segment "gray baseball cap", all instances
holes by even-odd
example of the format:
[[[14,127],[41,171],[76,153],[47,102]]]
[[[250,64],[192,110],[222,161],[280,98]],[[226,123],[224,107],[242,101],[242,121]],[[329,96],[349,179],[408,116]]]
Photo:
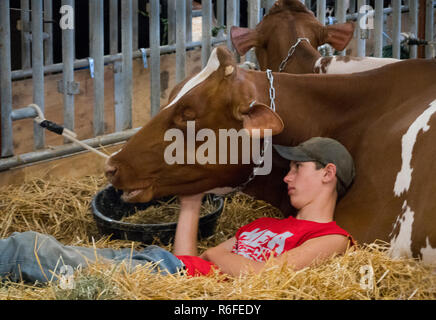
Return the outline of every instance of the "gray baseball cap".
[[[291,147],[279,145],[274,145],[275,150],[284,158],[289,160],[303,162],[315,161],[320,163],[325,166],[329,163],[333,163],[336,167],[336,174],[338,181],[337,186],[338,196],[340,197],[344,195],[346,191],[352,183],[355,176],[355,170],[353,158],[345,147],[340,143],[334,139],[322,137],[315,137],[306,141],[295,147]]]

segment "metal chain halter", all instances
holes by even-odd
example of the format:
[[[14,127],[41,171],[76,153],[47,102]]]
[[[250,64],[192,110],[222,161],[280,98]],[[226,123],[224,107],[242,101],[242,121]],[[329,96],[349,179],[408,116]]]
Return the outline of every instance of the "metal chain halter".
[[[281,62],[279,68],[279,72],[282,72],[286,66],[286,65],[288,61],[294,53],[297,47],[300,43],[302,40],[307,41],[310,45],[310,40],[307,38],[298,38],[295,44],[293,46],[292,45],[288,51],[287,57]]]

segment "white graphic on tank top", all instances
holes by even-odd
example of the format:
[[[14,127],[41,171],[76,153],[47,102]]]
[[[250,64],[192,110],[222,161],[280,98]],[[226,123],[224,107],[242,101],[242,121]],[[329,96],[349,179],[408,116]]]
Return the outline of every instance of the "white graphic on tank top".
[[[249,232],[245,232],[241,233],[231,252],[238,254],[256,261],[265,261],[273,252],[274,256],[279,255],[283,252],[285,245],[285,241],[293,235],[293,233],[287,231],[279,234],[273,232],[269,230],[261,230],[257,228]]]

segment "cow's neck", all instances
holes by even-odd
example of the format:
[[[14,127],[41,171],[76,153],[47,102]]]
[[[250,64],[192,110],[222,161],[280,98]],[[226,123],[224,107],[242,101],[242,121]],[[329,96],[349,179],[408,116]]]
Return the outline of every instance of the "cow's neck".
[[[285,129],[280,135],[274,137],[274,143],[289,145],[296,145],[314,136],[334,136],[339,137],[342,133],[346,134],[345,128],[357,123],[364,114],[367,119],[371,114],[375,117],[381,110],[382,102],[385,97],[384,92],[386,88],[374,85],[374,83],[382,83],[373,76],[330,75],[294,75],[279,73],[273,73],[274,79],[276,111],[284,121]],[[254,76],[258,94],[257,100],[270,106],[269,90],[270,86],[265,72],[255,72]]]
[[[298,46],[293,54],[290,58],[284,70],[286,72],[296,74],[302,74],[313,73],[315,64],[317,60],[321,57],[320,53],[316,50],[309,44],[303,41]],[[282,58],[286,58],[286,56]]]

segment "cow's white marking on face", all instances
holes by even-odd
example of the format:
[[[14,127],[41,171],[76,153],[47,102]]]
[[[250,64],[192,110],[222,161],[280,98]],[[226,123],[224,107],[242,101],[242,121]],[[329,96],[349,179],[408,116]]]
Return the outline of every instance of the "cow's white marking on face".
[[[430,118],[436,111],[436,99],[430,105],[411,125],[406,133],[402,136],[402,164],[401,169],[397,175],[394,187],[394,192],[396,196],[400,196],[404,192],[408,191],[410,186],[412,175],[411,161],[413,149],[416,142],[417,135],[421,131],[426,132],[430,127],[428,124]]]
[[[219,60],[217,56],[217,47],[212,52],[207,64],[205,68],[198,74],[187,82],[180,91],[174,99],[164,109],[171,107],[173,105],[192,89],[197,86],[210,76],[211,74],[219,68],[220,64]]]
[[[428,236],[426,239],[426,247],[421,248],[420,252],[422,256],[422,259],[423,263],[426,263],[430,264],[435,262],[436,260],[436,248],[434,248],[430,245]]]
[[[411,209],[407,204],[407,201],[404,201],[402,209],[403,209],[403,213],[398,216],[396,221],[394,224],[394,229],[399,225],[399,232],[397,236],[391,239],[390,246],[390,254],[392,258],[408,257],[412,257],[412,251],[411,249],[412,241],[411,237],[412,233],[412,227],[414,219],[414,213]]]
[[[326,68],[326,74],[347,74],[361,72],[379,68],[388,64],[399,62],[400,60],[388,58],[383,58],[365,57],[361,58],[355,57],[349,57],[349,60],[344,60],[343,57],[338,58],[337,56],[334,56],[330,63]],[[316,63],[320,63],[319,59]]]

